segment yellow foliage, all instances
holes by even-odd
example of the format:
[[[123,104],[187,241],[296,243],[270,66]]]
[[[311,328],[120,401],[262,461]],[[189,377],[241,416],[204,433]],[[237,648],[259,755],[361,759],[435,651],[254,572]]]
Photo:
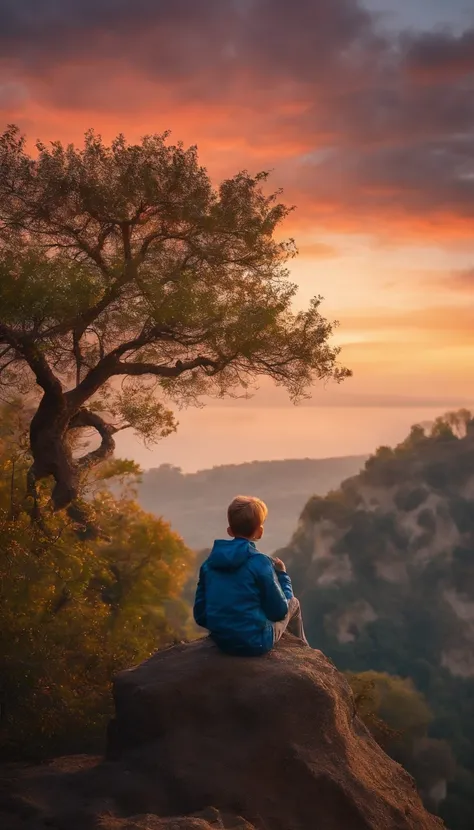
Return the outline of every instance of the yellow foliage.
[[[129,498],[116,499],[104,492],[94,495],[93,506],[111,542],[80,540],[71,521],[61,514],[47,516],[47,529],[36,526],[21,508],[24,466],[18,461],[12,481],[12,448],[9,441],[1,440],[0,463],[0,752],[5,756],[42,755],[49,752],[88,749],[103,730],[110,713],[110,681],[115,672],[148,657],[157,648],[188,636],[189,610],[180,597],[193,557],[182,541],[163,520],[145,513]]]
[[[416,738],[424,736],[432,719],[432,713],[424,697],[415,687],[410,679],[406,679],[375,671],[368,671],[357,674],[348,672],[348,679],[354,693],[358,713],[379,742],[386,747],[395,741],[410,742]]]

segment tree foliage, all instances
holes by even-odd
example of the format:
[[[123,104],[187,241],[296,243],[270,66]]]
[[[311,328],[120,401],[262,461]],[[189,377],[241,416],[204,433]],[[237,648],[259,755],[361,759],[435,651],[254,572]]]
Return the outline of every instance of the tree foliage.
[[[264,195],[265,172],[254,176],[243,171],[214,188],[205,169],[199,165],[196,149],[167,144],[168,134],[145,137],[139,145],[128,145],[121,135],[107,147],[94,132],[87,133],[82,150],[56,142],[49,147],[38,142],[35,158],[27,154],[24,139],[13,126],[0,139],[0,381],[8,390],[40,388],[41,400],[31,423],[30,440],[33,458],[30,485],[51,475],[54,479],[53,502],[56,509],[68,506],[77,496],[81,472],[112,454],[116,430],[131,426],[148,441],[166,436],[177,427],[168,405],[193,403],[203,395],[241,394],[259,375],[269,376],[298,400],[316,379],[343,380],[349,372],[337,364],[338,349],[329,344],[333,326],[319,314],[320,298],[316,297],[305,312],[291,310],[296,288],[289,280],[285,263],[295,252],[293,241],[277,243],[275,233],[290,210],[278,200],[279,194]],[[99,433],[101,446],[76,459],[69,447],[70,432],[89,428]]]
[[[456,774],[456,765],[451,748],[447,741],[428,737],[429,726],[433,720],[433,714],[423,694],[418,691],[410,679],[393,676],[383,672],[367,671],[359,673],[348,672],[347,676],[353,692],[357,712],[373,736],[386,752],[393,757],[414,775],[428,808],[437,810],[439,803],[431,794],[440,782],[445,786],[447,782],[452,782]]]
[[[359,674],[349,673],[348,678],[358,701],[358,710],[360,715],[368,724],[372,732],[380,728],[380,741],[389,745],[398,740],[411,741],[418,737],[424,736],[432,719],[432,715],[426,701],[410,680],[392,676],[382,672],[368,671]],[[383,724],[389,729],[384,741]]]
[[[105,489],[105,482],[122,480],[125,484],[137,473],[135,465],[120,460],[107,462],[90,483],[91,511],[98,513],[110,540],[79,538],[75,524],[62,512],[48,518],[47,534],[21,507],[21,479],[29,459],[22,457],[23,413],[20,406],[9,406],[0,411],[0,755],[23,757],[90,747],[103,733],[110,708],[110,683],[113,673],[149,656],[157,648],[187,635],[190,625],[188,608],[180,596],[192,562],[192,555],[164,521],[143,512],[133,500],[127,488],[115,499]],[[40,491],[38,497],[40,501],[49,495]]]

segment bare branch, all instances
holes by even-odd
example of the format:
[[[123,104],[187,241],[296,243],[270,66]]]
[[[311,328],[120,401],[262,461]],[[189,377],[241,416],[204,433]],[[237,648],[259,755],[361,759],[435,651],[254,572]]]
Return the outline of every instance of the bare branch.
[[[105,351],[103,339],[102,335],[97,331],[97,329],[91,326],[92,327],[88,327],[88,330],[92,332],[96,337],[98,342],[99,348],[99,357],[101,361],[103,359],[105,355]]]
[[[122,239],[125,259],[127,263],[132,259],[131,245],[131,233],[130,226],[128,222],[121,223]]]
[[[208,357],[200,356],[186,362],[178,361],[174,366],[158,365],[151,363],[137,363],[117,362],[114,374],[119,375],[139,376],[146,375],[153,375],[165,378],[177,378],[186,372],[198,368],[210,369],[212,372],[217,371],[220,366],[219,362]]]

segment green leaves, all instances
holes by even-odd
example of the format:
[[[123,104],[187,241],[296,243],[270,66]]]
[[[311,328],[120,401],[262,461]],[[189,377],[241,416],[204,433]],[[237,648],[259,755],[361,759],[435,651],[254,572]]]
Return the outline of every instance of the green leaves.
[[[17,244],[10,247],[0,247],[0,304],[2,321],[23,331],[47,334],[48,328],[62,320],[77,317],[97,301],[100,295],[100,282],[97,275],[89,266],[69,260],[64,254],[49,256],[39,248]],[[47,338],[40,338],[47,347]]]
[[[321,297],[315,297],[306,310],[294,312],[295,288],[285,264],[296,252],[293,240],[276,242],[275,235],[291,209],[280,201],[280,192],[266,193],[267,172],[252,175],[244,169],[215,188],[206,170],[198,162],[197,149],[168,143],[168,134],[148,136],[131,146],[121,134],[108,147],[94,131],[87,132],[83,147],[37,144],[37,156],[30,158],[18,130],[10,128],[0,139],[0,203],[3,207],[0,228],[0,383],[23,392],[36,384],[45,394],[32,448],[37,476],[56,478],[55,506],[62,509],[74,495],[81,469],[111,453],[113,428],[131,427],[148,443],[165,437],[176,429],[175,419],[165,404],[169,399],[179,406],[199,403],[203,397],[242,394],[263,374],[287,390],[294,402],[310,393],[313,383],[322,380],[344,381],[351,373],[338,363],[339,349],[332,344],[333,325],[320,314]],[[103,418],[94,421],[102,440],[100,449],[83,464],[72,464],[67,453],[68,431],[79,427],[78,410],[83,409],[81,429],[94,420],[84,411],[101,403]],[[58,465],[41,454],[54,427]],[[116,377],[141,379],[126,386],[124,392],[117,392]]]
[[[106,483],[117,489],[140,474],[136,463],[115,458],[95,470],[95,481],[89,481],[90,507],[110,541],[79,539],[73,522],[62,514],[47,515],[47,529],[32,523],[23,509],[23,474],[28,461],[17,454],[23,426],[15,423],[17,409],[6,406],[0,413],[0,681],[5,710],[0,739],[0,752],[19,757],[66,751],[87,746],[87,742],[102,734],[110,711],[110,679],[115,672],[149,656],[156,648],[186,636],[190,611],[179,598],[193,559],[183,542],[164,521],[141,510],[124,488],[124,495],[114,498],[106,488]],[[13,516],[12,511],[12,460],[16,458],[17,474],[13,481]]]
[[[127,383],[125,388],[119,393],[112,397],[111,411],[119,416],[125,425],[133,428],[143,439],[148,444],[154,443],[176,431],[177,425],[173,413],[160,402],[153,397],[153,391],[139,383]]]

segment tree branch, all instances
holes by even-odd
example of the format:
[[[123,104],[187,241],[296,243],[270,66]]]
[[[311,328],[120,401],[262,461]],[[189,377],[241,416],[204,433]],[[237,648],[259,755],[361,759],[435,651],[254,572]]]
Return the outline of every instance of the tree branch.
[[[12,346],[8,345],[0,352],[0,359],[1,359],[6,356],[11,349],[11,347]]]
[[[110,304],[120,297],[120,291],[131,279],[125,275],[111,285],[100,300],[93,306],[80,314],[76,318],[71,318],[48,329],[40,335],[43,339],[48,337],[64,335],[76,328],[85,330]]]
[[[124,251],[124,255],[126,262],[130,261],[132,257],[131,244],[131,231],[130,226],[128,222],[122,222],[120,227],[121,227],[123,247]]]
[[[68,427],[68,431],[79,428],[92,427],[98,432],[101,438],[101,444],[97,449],[88,453],[81,458],[75,461],[75,465],[80,472],[82,472],[98,463],[107,459],[113,454],[115,447],[115,443],[113,436],[117,431],[116,427],[105,422],[99,415],[82,407],[71,420]]]
[[[62,393],[62,386],[59,380],[54,374],[47,361],[35,342],[28,336],[19,337],[11,328],[0,322],[0,337],[5,342],[10,344],[12,348],[25,359],[35,376],[38,384],[45,392],[57,395]]]
[[[73,352],[76,363],[76,385],[79,385],[81,378],[81,371],[83,363],[83,356],[81,348],[81,344],[82,332],[75,329],[73,332]]]
[[[202,355],[191,360],[183,362],[179,360],[174,366],[158,365],[151,363],[137,363],[117,362],[114,372],[115,375],[127,375],[132,376],[153,375],[165,378],[176,378],[188,371],[198,368],[209,369],[213,371],[217,371],[221,364],[217,361]]]
[[[56,227],[56,231],[60,234],[66,233],[76,240],[77,244],[98,267],[105,276],[110,277],[111,273],[101,254],[106,237],[102,243],[99,242],[95,247],[91,247],[81,236],[81,229],[77,229],[70,225],[54,223],[50,218],[47,219],[51,227]],[[46,233],[50,233],[49,229]]]
[[[9,345],[9,347],[18,348],[19,342],[18,336],[15,331],[5,324],[0,321],[0,340]]]

